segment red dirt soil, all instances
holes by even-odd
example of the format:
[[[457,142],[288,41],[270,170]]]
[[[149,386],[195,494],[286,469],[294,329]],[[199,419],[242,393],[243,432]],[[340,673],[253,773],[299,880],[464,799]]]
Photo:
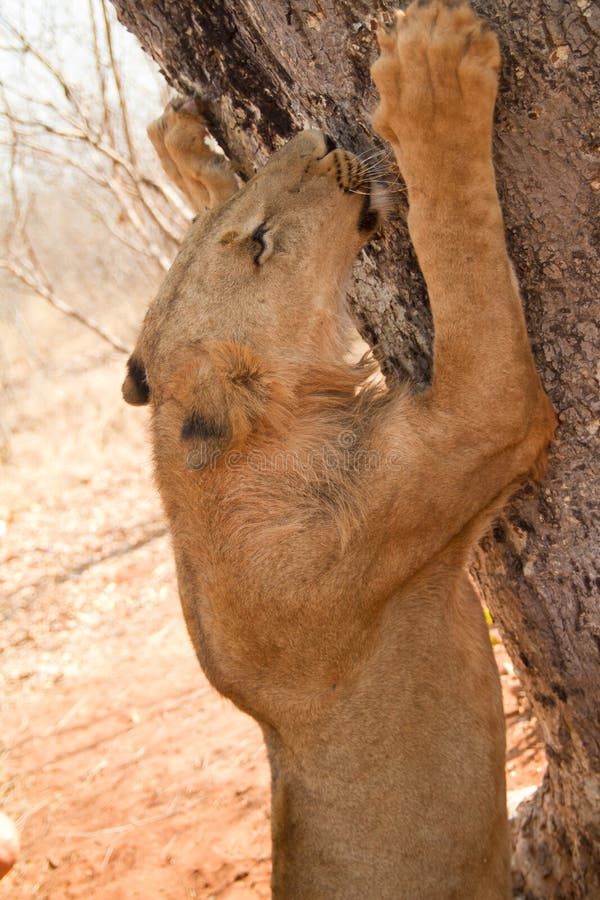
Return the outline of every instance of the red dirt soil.
[[[4,809],[15,818],[21,831],[22,851],[18,865],[0,886],[0,893],[10,898],[150,898],[269,897],[269,816],[268,773],[259,730],[253,722],[216,694],[203,678],[191,649],[178,606],[168,543],[158,524],[128,526],[124,517],[122,530],[105,520],[94,536],[122,541],[103,562],[74,553],[59,576],[37,585],[30,625],[14,632],[12,646],[4,652],[4,672],[8,679],[2,703]],[[538,734],[502,645],[494,649],[501,667],[509,737],[507,782],[512,789],[539,782],[543,763]],[[87,490],[87,508],[95,506]],[[36,520],[38,535],[44,527]]]

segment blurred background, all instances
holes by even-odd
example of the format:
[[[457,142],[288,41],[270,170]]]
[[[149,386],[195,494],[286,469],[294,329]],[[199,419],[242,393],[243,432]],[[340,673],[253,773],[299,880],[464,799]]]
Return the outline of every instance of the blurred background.
[[[2,245],[0,251],[1,378],[8,393],[0,410],[3,461],[20,455],[20,435],[9,410],[10,391],[18,389],[19,377],[43,364],[45,379],[66,360],[65,343],[73,340],[71,364],[76,362],[80,339],[99,354],[129,349],[144,308],[170,263],[189,218],[189,210],[162,176],[144,132],[147,123],[159,113],[167,98],[165,82],[131,35],[117,25],[110,3],[101,1],[53,3],[4,0],[0,14],[0,148]],[[93,344],[85,340],[87,331],[96,336]],[[39,448],[55,455],[56,447]]]
[[[267,768],[258,727],[211,691],[196,664],[180,614],[169,544],[152,481],[145,411],[127,408],[119,396],[125,362],[147,305],[174,256],[192,212],[165,179],[145,135],[146,124],[161,113],[169,92],[156,66],[117,22],[109,0],[0,0],[0,705],[0,807],[17,822],[23,847],[16,867],[0,884],[0,895],[12,898],[268,897],[270,851]],[[545,762],[536,723],[496,632],[490,630],[502,677],[509,735],[508,779],[514,802],[540,781]]]

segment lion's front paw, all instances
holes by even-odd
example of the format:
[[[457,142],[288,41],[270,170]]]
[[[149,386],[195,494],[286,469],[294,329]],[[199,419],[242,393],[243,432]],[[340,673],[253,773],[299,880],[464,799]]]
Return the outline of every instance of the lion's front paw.
[[[375,129],[394,145],[406,181],[417,178],[455,156],[466,156],[465,163],[475,154],[489,153],[500,56],[498,42],[494,34],[475,14],[467,3],[456,4],[450,0],[417,0],[404,13],[397,11],[393,24],[379,30],[380,57],[371,70],[380,94],[380,103],[373,120]]]
[[[196,210],[214,207],[225,201],[237,188],[236,177],[228,162],[222,154],[215,152],[207,140],[210,136],[202,112],[202,105],[198,99],[178,96],[169,102],[162,115],[148,126],[147,133],[156,150],[164,169],[173,182],[187,195]]]
[[[209,135],[197,101],[193,98],[187,98],[178,95],[171,99],[165,108],[162,115],[148,126],[147,132],[164,165],[164,154],[171,158],[174,164],[177,165],[177,157],[194,149],[198,152],[203,151],[205,140]]]

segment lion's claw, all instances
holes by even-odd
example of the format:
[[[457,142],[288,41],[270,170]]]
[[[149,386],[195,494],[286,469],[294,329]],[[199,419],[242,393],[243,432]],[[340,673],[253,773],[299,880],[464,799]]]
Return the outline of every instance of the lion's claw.
[[[417,170],[439,165],[454,147],[484,154],[489,148],[500,58],[497,40],[492,30],[479,19],[467,3],[448,0],[415,0],[404,13],[398,12],[391,24],[377,30],[381,56],[372,69],[373,78],[380,92],[380,104],[374,116],[374,127],[394,145],[405,178],[420,177]]]

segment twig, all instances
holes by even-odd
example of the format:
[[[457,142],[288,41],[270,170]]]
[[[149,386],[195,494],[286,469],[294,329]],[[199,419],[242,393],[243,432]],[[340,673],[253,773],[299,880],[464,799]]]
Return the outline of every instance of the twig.
[[[112,129],[112,118],[107,98],[106,81],[100,51],[98,30],[97,26],[93,0],[88,0],[89,17],[91,23],[94,53],[98,83],[100,89],[104,131],[108,137],[110,143],[114,143],[114,135]]]
[[[101,0],[101,6],[105,29],[105,33],[110,62],[111,70],[118,96],[121,114],[121,121],[122,125],[131,165],[135,168],[136,162],[136,156],[129,126],[129,118],[125,99],[121,81],[119,68],[113,52],[112,30],[107,11],[105,0]]]
[[[15,741],[5,748],[6,752],[13,754],[17,750],[34,741],[43,741],[51,738],[55,739],[68,733],[73,736],[75,732],[80,732],[120,714],[121,710],[113,710],[102,715],[89,718],[84,722],[67,727],[61,726],[60,731],[58,725],[44,732],[32,734],[30,728],[30,722],[26,724],[27,735]],[[172,695],[156,696],[145,704],[137,705],[145,711],[157,706],[156,715],[162,716],[179,709],[183,704],[188,711],[191,701],[201,698],[213,689],[208,686],[199,688],[195,686]],[[122,763],[113,768],[119,768],[127,764]],[[197,714],[197,710],[194,710],[189,718]],[[71,716],[71,710],[66,715]],[[30,772],[37,772],[38,768]],[[144,721],[148,721],[147,717]]]
[[[163,536],[167,533],[166,527],[159,527],[144,536],[137,541],[128,543],[99,556],[91,558],[54,577],[46,575],[29,584],[22,585],[7,595],[6,599],[10,600],[28,590],[33,590],[37,592],[26,602],[17,608],[22,609],[29,607],[36,597],[40,589],[49,584],[55,585],[61,584],[79,576],[92,567],[113,558],[132,552],[144,546],[148,543]],[[15,609],[5,616],[4,621],[8,621],[18,609]]]
[[[48,277],[36,253],[26,228],[27,210],[20,201],[15,175],[15,169],[18,146],[18,135],[5,93],[0,85],[0,94],[11,133],[9,161],[9,187],[15,221],[14,235],[20,236],[26,258],[19,260],[7,253],[7,259],[0,259],[0,268],[7,270],[56,309],[65,315],[77,321],[106,341],[115,349],[127,355],[130,351],[120,340],[112,335],[94,320],[75,309],[56,295],[52,288]]]
[[[80,312],[55,295],[52,291],[29,275],[23,266],[13,260],[0,260],[0,268],[10,272],[39,296],[60,312],[78,322],[96,334],[118,351],[128,355],[132,350],[106,330],[93,319]]]
[[[81,140],[88,141],[87,135],[79,130],[69,131],[65,131],[61,129],[44,122],[38,121],[34,122],[30,120],[23,119],[13,114],[8,115],[5,110],[0,115],[11,120],[12,125],[19,125],[25,128],[36,129],[40,129],[46,133],[63,139],[69,141],[75,140],[79,141]]]
[[[22,146],[36,155],[44,156],[54,162],[67,165],[85,175],[89,180],[112,193],[119,204],[121,211],[133,228],[141,236],[141,243],[135,243],[123,232],[115,228],[96,210],[103,223],[111,233],[131,249],[157,262],[164,271],[168,271],[170,264],[170,260],[150,238],[142,220],[135,210],[134,204],[128,201],[126,192],[120,185],[118,178],[105,175],[100,172],[82,164],[72,158],[53,149],[32,143],[26,139],[21,142]],[[183,235],[176,235],[178,243]]]
[[[54,123],[40,120],[33,121],[10,115],[13,131],[15,126],[44,133],[51,137],[65,141],[86,143],[111,163],[112,167],[120,167],[130,180],[132,188],[144,210],[167,240],[177,246],[181,239],[181,233],[176,233],[165,217],[150,199],[144,195],[140,185],[148,185],[173,208],[174,204],[167,188],[139,171],[129,121],[129,116],[117,62],[114,54],[111,27],[106,5],[102,0],[102,6],[106,37],[112,72],[119,100],[123,132],[127,148],[125,155],[117,149],[111,122],[108,100],[104,92],[102,105],[103,125],[95,127],[64,76],[28,39],[25,35],[6,20],[0,19],[6,29],[21,42],[23,51],[30,53],[43,64],[59,85],[76,114],[76,118],[72,119],[54,104],[41,102],[52,110],[55,114],[69,122],[70,131]],[[95,39],[96,67],[100,66],[100,76],[104,91],[106,87],[102,70],[97,30],[93,18],[92,29]],[[176,210],[185,220],[185,215],[180,208]],[[163,259],[160,264],[164,266],[166,257],[162,254]],[[155,246],[151,252],[157,256]]]
[[[7,425],[6,426],[1,416],[0,415],[0,460],[7,462],[11,459],[12,452],[11,445],[11,435]]]
[[[12,323],[17,333],[21,339],[30,357],[38,364],[42,364],[42,358],[36,347],[29,327],[20,309],[15,305],[12,311]]]
[[[203,795],[185,807],[169,810],[165,813],[139,820],[135,819],[128,823],[118,826],[103,828],[87,832],[67,832],[63,834],[63,838],[93,838],[105,834],[116,834],[126,832],[145,825],[162,821],[185,813],[199,805],[205,801],[207,795]]]
[[[80,708],[88,699],[87,694],[80,697],[60,719],[56,724],[48,735],[48,737],[55,735],[62,730]]]
[[[140,255],[159,263],[159,264],[164,271],[168,271],[169,265],[167,260],[162,255],[158,260],[150,248],[141,242],[137,242],[130,238],[126,233],[114,226],[107,216],[95,206],[93,212],[96,217],[100,219],[106,230],[127,247]]]
[[[75,92],[62,75],[46,57],[43,53],[33,46],[25,35],[11,23],[3,17],[0,17],[0,24],[14,36],[20,43],[24,52],[30,53],[53,77],[60,86],[65,97],[77,114],[82,122],[91,130],[91,123]]]
[[[52,148],[33,143],[26,138],[22,138],[20,142],[22,146],[35,155],[43,156],[49,159],[54,163],[62,165],[67,165],[78,171],[91,181],[104,189],[110,189],[110,185],[108,177],[99,171],[83,164],[69,156],[61,153]],[[6,143],[0,139],[0,144]]]

